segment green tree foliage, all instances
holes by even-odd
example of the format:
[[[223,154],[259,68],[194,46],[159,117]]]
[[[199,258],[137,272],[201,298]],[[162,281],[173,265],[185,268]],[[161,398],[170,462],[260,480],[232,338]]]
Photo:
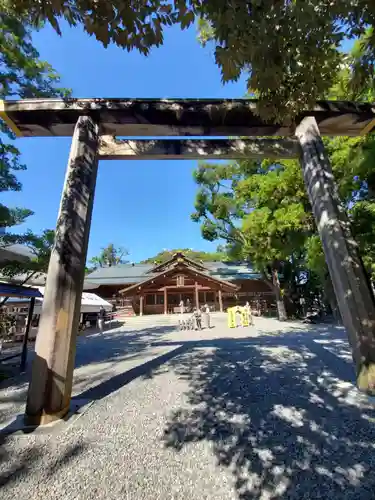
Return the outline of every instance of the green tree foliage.
[[[195,172],[195,179],[200,187],[196,199],[196,211],[192,216],[194,220],[201,222],[203,236],[211,241],[220,238],[226,240],[235,253],[251,260],[258,269],[270,282],[270,273],[282,272],[285,298],[302,275],[307,282],[305,288],[319,295],[320,286],[333,310],[337,309],[331,282],[304,185],[299,161],[266,161],[244,161],[218,165],[201,164]],[[352,224],[352,229],[368,272],[375,276],[374,246],[375,240],[374,198],[375,194],[375,134],[354,138],[342,137],[324,139],[340,194]],[[344,63],[333,79],[333,85],[325,95],[331,99],[347,99],[354,74],[351,63],[361,57],[362,44],[359,40],[350,54],[342,54]],[[372,102],[375,97],[374,89],[357,85],[357,98]]]
[[[7,2],[0,1],[0,99],[63,96],[68,94],[67,90],[54,87],[60,82],[60,77],[48,63],[40,60],[38,52],[33,45],[31,36],[34,25],[27,16],[17,16],[8,9]],[[50,254],[54,238],[54,232],[46,229],[39,237],[30,231],[23,234],[8,232],[0,237],[0,246],[6,246],[13,243],[20,243],[26,245],[31,252],[32,258],[26,262],[12,261],[4,261],[0,263],[0,271],[2,276],[8,279],[20,278],[22,283],[26,284],[32,277],[41,272],[47,272]],[[13,142],[14,135],[4,122],[0,121],[0,192],[17,191],[22,190],[22,185],[17,177],[17,173],[27,168],[22,162],[20,152]],[[0,229],[11,229],[20,224],[24,223],[33,212],[29,209],[17,207],[8,207],[0,202]],[[5,319],[3,315],[0,319],[0,330],[4,327]],[[0,306],[5,304],[7,297],[1,300]]]
[[[203,261],[203,262],[214,261],[223,261],[227,259],[225,251],[219,247],[216,252],[212,252],[196,251],[188,248],[182,249],[163,250],[156,255],[140,262],[150,264],[156,263],[161,264],[172,258],[174,254],[179,252],[183,253],[186,257],[190,259],[198,262]]]
[[[121,0],[49,0],[38,2],[31,0],[2,0],[9,8],[21,14],[27,13],[36,23],[47,21],[60,33],[60,20],[64,19],[71,25],[81,25],[86,32],[94,36],[105,46],[112,43],[130,50],[134,49],[147,55],[152,47],[159,47],[163,42],[164,29],[172,25],[178,25],[183,29],[199,19],[200,39],[202,43],[212,42],[216,61],[221,70],[223,82],[237,80],[243,72],[248,75],[248,88],[260,98],[260,112],[263,117],[281,119],[293,115],[303,108],[312,104],[331,89],[341,63],[352,65],[350,95],[354,96],[374,77],[373,68],[375,56],[374,9],[372,0],[320,0],[298,1],[250,0],[246,1],[208,0],[132,0],[125,2]],[[343,60],[340,48],[343,41],[358,39],[355,60]]]
[[[375,173],[374,169],[375,157],[375,135],[373,134],[364,137],[354,138],[336,138],[325,142],[330,156],[334,175],[337,181],[341,198],[344,203],[351,222],[353,234],[358,245],[367,271],[375,278]]]
[[[298,162],[294,161],[271,162],[249,160],[223,164],[201,163],[195,173],[195,179],[200,187],[196,199],[195,212],[192,216],[193,220],[202,223],[202,236],[209,240],[224,239],[231,248],[231,252],[239,258],[251,261],[275,293],[278,307],[279,318],[284,320],[286,315],[280,285],[279,274],[287,271],[286,264],[294,253],[300,249],[307,237],[313,230],[313,222]],[[294,261],[298,260],[294,254]]]
[[[10,279],[22,275],[22,284],[28,282],[35,274],[47,272],[51,252],[54,241],[54,230],[44,230],[41,235],[36,235],[28,230],[24,236],[24,246],[30,250],[30,258],[27,262],[18,260],[12,261],[4,261],[1,265],[1,275]]]
[[[287,298],[293,293],[293,286],[306,271],[316,290],[319,282],[326,299],[333,310],[337,309],[321,243],[315,225],[298,161],[252,161],[248,160],[226,164],[200,164],[194,175],[199,188],[196,198],[193,220],[201,223],[202,236],[211,241],[223,238],[237,257],[249,259],[271,284],[276,285],[274,292],[278,295],[276,271],[283,276],[282,284]],[[341,198],[348,213],[352,226],[352,230],[368,273],[375,279],[375,175],[373,166],[375,162],[375,135],[353,138],[342,137],[324,140]]]
[[[22,185],[16,176],[16,172],[23,170],[27,167],[20,162],[20,154],[18,149],[13,144],[4,142],[0,135],[0,192],[15,191],[21,191]],[[33,212],[30,210],[17,207],[11,208],[0,203],[0,228],[4,229],[15,226],[24,222]],[[14,235],[5,242],[0,242],[3,244],[15,242],[21,238],[18,236]],[[5,129],[4,125],[0,122],[0,128]]]
[[[11,281],[15,279],[23,285],[28,283],[32,278],[37,276],[41,273],[47,273],[51,252],[54,242],[54,238],[55,234],[53,230],[44,230],[41,235],[36,235],[30,231],[27,231],[23,236],[23,242],[30,252],[30,259],[26,261],[27,260],[10,260],[1,262],[0,271],[2,277]],[[0,307],[7,301],[7,297],[0,302]]]
[[[69,95],[69,90],[55,87],[60,83],[60,77],[48,62],[40,60],[40,56],[32,41],[32,31],[42,26],[33,24],[28,15],[24,16],[17,16],[10,10],[5,8],[7,2],[0,0],[0,44],[1,48],[0,59],[1,64],[0,81],[0,95],[1,99],[8,98],[57,97]]]
[[[16,16],[8,7],[8,3],[0,0],[0,99],[13,98],[50,97],[68,95],[69,91],[56,87],[60,80],[59,76],[48,63],[39,59],[39,54],[32,43],[32,32],[34,25],[28,16]],[[4,122],[0,121],[0,192],[11,191],[20,191],[22,186],[17,177],[17,172],[25,170],[26,166],[22,163],[20,153],[13,143],[14,135]],[[10,228],[22,223],[32,214],[31,210],[16,207],[11,208],[0,203],[0,228]],[[8,234],[0,240],[0,244],[4,245],[17,242],[22,243],[29,241],[30,245],[34,244],[32,233],[28,232],[24,235]]]
[[[100,267],[111,267],[119,264],[123,264],[129,262],[123,258],[129,254],[128,250],[122,247],[116,247],[112,242],[105,247],[101,251],[99,255],[92,258],[89,262],[91,265],[91,270],[94,270]]]
[[[338,137],[324,140],[325,146],[328,152],[341,199],[344,204],[351,222],[352,230],[360,251],[366,269],[374,281],[375,275],[375,204],[375,171],[373,167],[375,160],[375,137],[373,133],[365,136],[355,137]],[[306,245],[306,266],[319,277],[324,286],[327,299],[334,296],[332,286],[325,261],[323,249],[319,238],[317,234],[311,237]],[[331,99],[346,99],[353,74],[350,64],[346,64],[339,72],[332,87],[327,96]],[[356,97],[363,101],[373,102],[375,98],[375,89],[364,82],[362,87],[358,85]],[[344,58],[351,60],[353,64],[358,64],[357,59],[361,59],[362,45],[358,40],[350,54]]]

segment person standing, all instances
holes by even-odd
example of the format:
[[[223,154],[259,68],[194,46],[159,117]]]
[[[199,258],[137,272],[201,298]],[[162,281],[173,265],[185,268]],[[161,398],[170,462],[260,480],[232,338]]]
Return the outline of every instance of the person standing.
[[[198,308],[194,308],[193,316],[195,320],[195,329],[198,330],[202,330],[202,317],[201,310]]]
[[[203,311],[204,327],[210,329],[210,309],[207,303],[203,306]]]
[[[236,321],[235,319],[236,327],[239,326],[237,321],[238,315],[240,319],[240,326],[243,326],[242,321],[242,316],[241,309],[239,305],[237,305],[235,311],[235,315]]]
[[[105,315],[106,315],[105,310],[103,306],[101,306],[99,311],[98,318],[98,323],[99,329],[101,333],[104,331],[104,327]]]
[[[185,310],[184,306],[184,302],[182,299],[179,304],[180,312],[180,314],[184,314]]]
[[[254,324],[253,320],[251,307],[249,302],[247,301],[245,305],[246,310],[248,315],[249,320],[249,324],[252,325]]]

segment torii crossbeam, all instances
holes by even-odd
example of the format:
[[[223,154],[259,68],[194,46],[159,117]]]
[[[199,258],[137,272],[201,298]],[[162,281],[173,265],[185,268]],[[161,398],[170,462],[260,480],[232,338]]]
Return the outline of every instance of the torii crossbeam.
[[[36,354],[33,366],[26,410],[27,422],[34,424],[43,424],[64,417],[69,410],[72,387],[76,340],[93,203],[99,159],[191,159],[198,158],[231,159],[248,157],[285,158],[299,157],[306,185],[344,325],[352,348],[359,389],[375,394],[375,307],[373,295],[356,245],[351,235],[349,222],[339,199],[328,159],[320,134],[332,136],[355,136],[368,133],[375,128],[375,110],[371,104],[334,101],[322,101],[296,118],[294,122],[276,124],[263,121],[257,114],[257,101],[245,99],[226,100],[210,99],[29,99],[0,102],[0,115],[18,137],[52,136],[72,136],[72,143],[48,273],[43,309],[35,348]],[[134,139],[145,136],[147,140]],[[176,136],[180,139],[165,139]]]

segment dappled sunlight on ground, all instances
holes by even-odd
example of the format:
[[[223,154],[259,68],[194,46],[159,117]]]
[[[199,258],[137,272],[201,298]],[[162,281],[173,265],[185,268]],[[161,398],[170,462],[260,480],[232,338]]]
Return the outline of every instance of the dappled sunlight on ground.
[[[263,500],[277,498],[371,498],[375,477],[373,472],[375,445],[375,427],[368,421],[375,416],[374,410],[365,396],[360,396],[351,383],[340,378],[343,370],[348,378],[352,377],[352,367],[340,359],[341,341],[326,342],[330,348],[328,352],[312,335],[295,335],[294,339],[282,336],[276,341],[261,337],[232,346],[230,350],[217,347],[214,353],[191,352],[171,362],[175,371],[190,382],[189,407],[173,413],[165,431],[165,441],[168,446],[180,451],[188,443],[205,440],[211,443],[219,464],[228,467],[235,479],[235,485],[239,498]],[[338,356],[332,355],[335,346],[339,346]],[[331,357],[326,365],[327,352]]]
[[[214,328],[200,332],[178,332],[171,323],[165,326],[134,322],[103,335],[92,334],[79,338],[74,383],[74,395],[96,402],[81,418],[60,434],[47,436],[9,437],[4,446],[4,458],[0,460],[0,481],[6,478],[5,499],[47,496],[51,498],[107,498],[181,499],[228,499],[261,500],[323,498],[372,499],[375,486],[375,413],[373,404],[353,387],[354,372],[344,330],[340,327],[280,323],[274,320],[255,318],[255,327],[228,329],[223,315],[215,317]],[[11,403],[12,392],[16,400],[13,409],[22,408],[23,386],[14,381],[4,401],[4,391],[0,391],[0,410]],[[52,469],[52,473],[46,476],[43,468]],[[13,480],[15,473],[21,482]]]

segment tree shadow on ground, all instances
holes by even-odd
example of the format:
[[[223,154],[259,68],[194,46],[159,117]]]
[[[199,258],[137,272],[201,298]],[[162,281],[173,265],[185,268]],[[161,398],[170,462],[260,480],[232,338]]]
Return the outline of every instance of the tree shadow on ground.
[[[136,330],[129,330],[109,331],[102,334],[95,334],[79,338],[77,342],[77,349],[75,363],[75,368],[92,363],[115,361],[127,356],[140,354],[148,348],[151,343],[156,341],[166,334],[176,329],[176,326],[154,326]]]
[[[162,337],[176,328],[172,326],[157,326],[136,330],[123,330],[90,336],[80,340],[77,347],[74,381],[74,393],[86,398],[99,399],[108,395],[138,376],[158,365],[154,363],[152,358],[164,357],[164,353],[159,351],[167,349],[167,343],[161,342]],[[118,374],[119,363],[127,361],[129,368]],[[154,344],[160,342],[161,346],[157,346],[158,352],[153,349]],[[93,364],[94,372],[84,369]],[[171,349],[176,348],[172,344]],[[135,364],[137,366],[129,366]]]
[[[150,377],[153,371],[157,369],[162,365],[166,363],[173,358],[186,351],[187,347],[183,346],[173,348],[164,354],[158,355],[149,360],[106,379],[82,392],[77,397],[77,399],[92,400],[97,400],[105,397],[120,389],[135,379],[142,376],[146,378]]]
[[[188,351],[170,361],[168,366],[191,385],[188,394],[189,405],[173,413],[165,430],[164,440],[166,445],[178,451],[189,443],[204,441],[210,443],[220,466],[228,468],[233,475],[237,497],[244,500],[324,498],[367,499],[374,497],[375,479],[375,412],[365,396],[360,395],[353,386],[354,375],[352,365],[342,358],[348,349],[342,328],[326,330],[317,328],[316,335],[304,332],[290,334],[266,335],[247,339],[205,342],[198,342]]]
[[[83,368],[94,364],[94,372],[76,372],[74,376],[74,393],[83,395],[93,399],[98,399],[118,389],[122,385],[156,367],[158,362],[149,364],[146,358],[157,357],[159,353],[150,353],[150,346],[155,342],[160,341],[162,337],[176,328],[172,326],[156,326],[142,329],[111,331],[79,338],[77,342],[77,348],[75,364],[75,369]],[[28,380],[30,376],[30,366],[36,353],[29,359],[28,373],[0,382],[0,425],[6,422],[18,412],[26,401],[28,386]],[[135,367],[120,374],[114,373],[114,369],[120,361],[127,361],[137,363],[140,367]],[[167,343],[163,344],[167,349]],[[163,356],[159,362],[162,362]]]
[[[16,454],[13,449],[7,450],[7,438],[0,436],[0,488],[11,487],[15,482],[20,481],[30,472],[34,472],[40,465],[45,449],[40,445],[33,444],[22,449],[18,449]],[[43,474],[46,479],[58,472],[60,468],[64,466],[87,449],[87,445],[83,443],[76,444],[67,446],[58,457],[54,457],[48,465],[43,464]]]

